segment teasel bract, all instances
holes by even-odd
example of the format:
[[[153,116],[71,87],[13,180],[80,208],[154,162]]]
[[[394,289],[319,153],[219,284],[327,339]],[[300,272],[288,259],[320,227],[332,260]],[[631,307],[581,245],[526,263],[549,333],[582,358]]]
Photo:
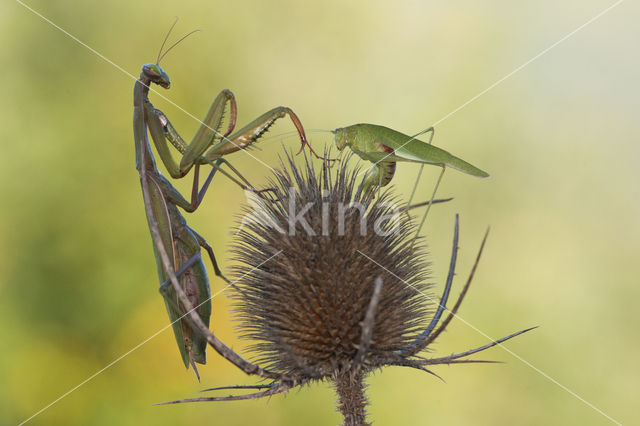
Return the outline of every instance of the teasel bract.
[[[420,355],[445,329],[458,310],[471,282],[486,239],[486,235],[466,283],[452,309],[446,307],[454,276],[458,245],[458,219],[456,215],[451,262],[444,292],[439,300],[431,294],[429,263],[422,239],[415,240],[415,226],[407,213],[390,191],[363,190],[356,169],[348,170],[344,156],[335,168],[325,161],[318,172],[308,156],[302,169],[289,155],[268,185],[274,189],[274,199],[258,198],[244,210],[231,251],[235,261],[233,287],[234,308],[239,320],[242,334],[254,343],[250,348],[256,364],[278,377],[267,384],[216,388],[207,390],[238,389],[255,389],[255,393],[183,400],[178,402],[252,399],[277,394],[301,385],[324,380],[333,381],[338,397],[338,409],[343,414],[345,426],[367,424],[364,380],[368,373],[386,366],[408,366],[434,374],[428,367],[437,364],[492,362],[465,358],[530,330],[523,330],[477,348],[444,357],[426,358]]]

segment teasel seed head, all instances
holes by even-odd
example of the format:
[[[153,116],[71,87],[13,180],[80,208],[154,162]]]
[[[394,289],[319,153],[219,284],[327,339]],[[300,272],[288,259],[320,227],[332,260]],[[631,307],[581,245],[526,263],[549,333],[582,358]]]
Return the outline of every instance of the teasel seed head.
[[[422,295],[428,291],[429,265],[423,245],[413,243],[413,226],[407,215],[399,211],[400,203],[387,190],[380,195],[356,185],[358,170],[348,171],[343,160],[337,168],[331,168],[325,163],[318,174],[309,158],[301,171],[289,155],[288,164],[268,185],[275,189],[276,200],[258,200],[245,213],[245,219],[237,232],[232,254],[238,264],[235,268],[235,307],[240,317],[242,334],[256,343],[251,348],[256,355],[256,361],[271,370],[307,381],[328,379],[336,383],[341,411],[348,409],[351,417],[363,420],[366,403],[362,384],[363,374],[386,363],[407,348],[426,325],[430,311],[427,299]],[[365,320],[368,312],[376,317],[366,337]],[[375,309],[371,311],[372,298],[378,291]]]
[[[245,336],[257,342],[252,348],[257,355],[257,361],[271,370],[293,376],[302,376],[311,380],[330,378],[343,371],[351,370],[357,360],[365,371],[382,366],[383,361],[397,356],[426,325],[429,311],[424,294],[428,289],[429,265],[422,245],[412,243],[414,228],[406,215],[394,210],[400,204],[387,191],[375,199],[373,191],[359,191],[356,185],[357,171],[348,172],[345,166],[339,166],[335,171],[324,165],[318,177],[309,159],[302,172],[289,156],[289,165],[269,184],[276,189],[277,201],[258,201],[254,206],[260,211],[245,211],[252,217],[239,231],[232,251],[239,264],[234,271],[236,280],[235,305],[241,321],[241,330]],[[383,280],[368,350],[363,359],[356,358],[361,344],[364,320],[373,296],[376,279]]]
[[[234,268],[233,299],[243,336],[254,342],[250,349],[258,363],[281,378],[266,386],[268,390],[245,396],[205,399],[213,400],[248,399],[276,394],[313,381],[328,380],[333,382],[338,396],[338,406],[348,426],[366,424],[366,401],[364,379],[372,370],[389,365],[412,367],[435,374],[426,368],[430,365],[490,361],[470,360],[466,358],[530,330],[526,329],[471,350],[438,358],[425,358],[418,355],[442,333],[455,315],[470,285],[486,239],[486,235],[468,279],[453,307],[445,309],[454,276],[458,244],[458,216],[455,223],[452,256],[444,293],[439,299],[430,294],[429,265],[423,240],[415,237],[415,227],[405,209],[389,190],[364,189],[357,169],[349,171],[346,165],[348,157],[339,159],[339,167],[331,168],[326,160],[317,173],[309,157],[301,169],[289,154],[282,168],[268,184],[273,190],[273,199],[255,198],[251,207],[246,208],[231,250],[236,264]]]

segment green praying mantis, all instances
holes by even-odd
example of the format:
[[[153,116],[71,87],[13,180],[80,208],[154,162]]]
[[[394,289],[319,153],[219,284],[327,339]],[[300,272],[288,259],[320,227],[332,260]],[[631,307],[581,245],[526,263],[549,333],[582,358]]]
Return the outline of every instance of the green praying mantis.
[[[425,221],[430,208],[434,202],[434,198],[446,167],[450,167],[470,175],[483,178],[490,176],[486,172],[438,147],[430,145],[435,128],[431,127],[413,136],[407,135],[392,129],[379,125],[360,123],[332,131],[336,147],[340,152],[347,146],[361,158],[373,163],[364,179],[364,187],[382,187],[390,183],[395,173],[396,167],[396,162],[408,162],[421,163],[421,168],[408,203],[410,206],[425,163],[442,167],[442,169],[425,212],[416,233],[417,236]],[[429,133],[429,139],[426,143],[417,139],[418,135]]]
[[[147,135],[148,118],[153,107],[148,99],[149,86],[151,82],[162,82],[149,72],[147,67],[143,65],[143,71],[134,86],[134,107],[133,122],[136,159],[136,167],[140,174],[145,204],[149,206],[147,210],[147,218],[152,233],[159,277],[161,282],[160,290],[164,297],[167,311],[172,322],[173,331],[184,363],[187,368],[191,365],[199,378],[195,363],[206,364],[206,340],[192,329],[187,322],[182,320],[182,310],[174,290],[169,284],[171,272],[179,277],[180,284],[200,318],[208,327],[211,314],[210,291],[206,269],[200,255],[201,246],[209,253],[216,275],[226,279],[218,267],[213,250],[200,235],[188,226],[178,207],[188,211],[194,211],[200,203],[217,169],[213,169],[200,190],[198,190],[199,164],[195,168],[191,201],[186,200],[157,169]],[[160,245],[167,258],[160,258]],[[153,235],[153,230],[157,230],[157,235]],[[174,272],[182,269],[182,274]],[[168,263],[171,271],[164,265]]]
[[[217,342],[214,335],[196,331],[185,316],[194,314],[185,310],[188,305],[193,306],[202,327],[208,329],[211,313],[210,290],[206,269],[200,255],[202,247],[206,250],[213,265],[215,275],[230,283],[219,268],[212,247],[192,228],[188,226],[178,207],[188,212],[193,212],[198,208],[216,172],[220,172],[244,189],[260,193],[271,189],[255,190],[249,183],[223,156],[244,149],[256,141],[279,119],[289,115],[302,141],[302,150],[306,145],[314,155],[319,158],[307,141],[303,126],[295,113],[288,107],[277,107],[262,115],[232,135],[236,123],[237,109],[235,98],[230,90],[223,90],[214,100],[206,116],[191,142],[187,144],[170,122],[164,113],[152,105],[148,98],[151,82],[166,89],[170,89],[170,78],[158,64],[164,55],[192,32],[182,38],[158,57],[156,63],[143,64],[141,73],[134,86],[134,112],[133,121],[136,158],[136,167],[140,175],[147,218],[152,236],[160,281],[160,291],[163,296],[183,362],[188,369],[190,364],[199,380],[196,363],[206,364],[206,343]],[[187,201],[157,169],[150,146],[147,130],[166,169],[173,178],[183,178],[193,167],[194,173],[191,200]],[[210,164],[213,168],[199,190],[199,167],[204,164]],[[223,135],[219,131],[227,104],[231,112],[227,131]],[[179,280],[179,286],[187,297],[188,303],[183,302],[178,290],[171,286],[173,279]],[[174,160],[167,141],[183,155],[179,164]],[[218,342],[216,349],[227,357],[235,358],[222,343]],[[222,165],[227,165],[237,178],[222,169]],[[160,53],[171,31],[170,29],[161,48]],[[234,361],[243,365],[244,360]]]

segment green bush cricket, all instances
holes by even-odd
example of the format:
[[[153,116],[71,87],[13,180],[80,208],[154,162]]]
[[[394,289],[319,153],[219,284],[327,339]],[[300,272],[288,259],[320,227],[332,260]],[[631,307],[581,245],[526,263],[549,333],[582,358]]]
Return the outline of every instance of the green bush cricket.
[[[412,201],[424,164],[429,164],[443,167],[438,179],[429,203],[416,234],[420,232],[433,201],[446,167],[450,167],[470,175],[478,177],[489,177],[488,173],[438,147],[431,145],[434,129],[431,127],[413,136],[407,135],[392,129],[378,125],[361,123],[338,129],[333,131],[335,143],[338,150],[342,151],[347,146],[361,158],[373,163],[364,179],[365,187],[375,186],[382,187],[391,182],[396,170],[396,162],[408,162],[421,163],[421,169],[415,184],[408,205]],[[420,134],[429,133],[429,142],[424,142],[416,139]]]

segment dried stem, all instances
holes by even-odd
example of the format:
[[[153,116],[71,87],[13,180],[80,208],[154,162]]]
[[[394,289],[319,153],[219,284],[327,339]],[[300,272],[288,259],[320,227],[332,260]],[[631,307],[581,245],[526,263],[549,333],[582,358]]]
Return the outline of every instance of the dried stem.
[[[344,418],[343,426],[371,425],[366,420],[366,408],[368,404],[364,390],[364,375],[361,371],[355,375],[348,371],[343,373],[339,373],[333,377],[335,385],[336,391],[339,397],[338,402],[338,408]]]

